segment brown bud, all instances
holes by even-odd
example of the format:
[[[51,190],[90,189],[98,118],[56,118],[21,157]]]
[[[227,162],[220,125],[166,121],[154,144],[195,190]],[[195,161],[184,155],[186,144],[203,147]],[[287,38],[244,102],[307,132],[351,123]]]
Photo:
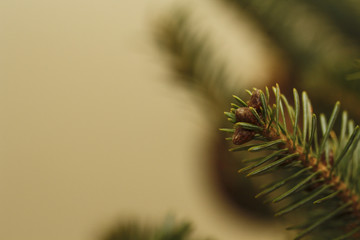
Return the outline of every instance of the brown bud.
[[[232,140],[235,145],[241,145],[252,140],[255,134],[255,132],[253,131],[247,130],[240,127],[238,127],[235,131],[234,135],[233,136]]]
[[[247,103],[249,107],[252,107],[258,110],[259,108],[260,110],[261,105],[260,92],[261,91],[257,89],[252,92],[252,95],[250,99]]]
[[[238,122],[243,122],[252,123],[256,123],[257,121],[257,120],[251,111],[248,107],[241,107],[237,109],[235,113],[237,123]]]

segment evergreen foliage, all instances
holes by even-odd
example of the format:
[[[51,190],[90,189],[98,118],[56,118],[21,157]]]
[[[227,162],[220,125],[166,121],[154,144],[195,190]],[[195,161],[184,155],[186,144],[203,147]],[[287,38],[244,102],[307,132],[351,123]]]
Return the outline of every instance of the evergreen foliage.
[[[306,208],[306,222],[290,228],[299,230],[295,239],[300,239],[306,236],[311,236],[315,239],[360,239],[360,184],[359,180],[360,166],[360,128],[350,120],[346,111],[340,113],[340,103],[336,102],[331,115],[327,118],[322,114],[318,116],[313,113],[311,102],[306,92],[302,92],[301,99],[296,89],[293,90],[294,100],[294,106],[290,105],[286,97],[281,94],[279,86],[272,88],[275,98],[270,98],[270,92],[268,88],[263,91],[255,89],[250,93],[250,100],[246,102],[238,97],[234,96],[235,102],[229,112],[224,112],[234,128],[221,130],[232,133],[232,138],[226,138],[239,146],[231,148],[230,151],[264,152],[263,157],[243,161],[249,164],[238,171],[247,173],[248,177],[270,173],[282,173],[279,179],[263,188],[256,198],[268,196],[270,202],[277,203],[289,198],[288,203],[276,212],[275,216],[282,216],[301,208]],[[335,133],[334,128],[335,122],[339,117],[341,121],[339,132]]]
[[[221,0],[224,2],[233,5],[235,9],[241,10],[241,13],[246,14],[255,22],[265,35],[288,56],[288,60],[292,62],[299,71],[301,73],[320,71],[324,74],[331,76],[339,84],[344,83],[343,78],[339,71],[358,57],[360,40],[359,28],[360,8],[357,1],[350,0],[338,1],[333,0],[325,1],[313,1],[307,0],[303,1],[295,0],[270,0],[265,2],[260,0]],[[307,80],[305,75],[300,77],[301,80]]]
[[[178,83],[186,87],[197,95],[200,95],[205,98],[207,103],[210,101],[213,107],[219,107],[223,109],[226,100],[231,92],[225,81],[230,79],[226,64],[217,58],[209,41],[209,37],[205,34],[198,33],[196,28],[192,26],[190,14],[185,9],[177,9],[171,15],[171,17],[160,19],[157,23],[156,31],[154,35],[157,44],[168,56],[167,60],[175,76],[174,80]]]
[[[288,86],[307,90],[316,106],[329,114],[328,119],[324,114],[314,115],[310,100],[305,92],[300,94],[295,89],[291,100],[281,94],[278,86],[272,89],[275,97],[271,97],[269,89],[248,91],[252,99],[246,102],[236,95],[229,112],[224,113],[234,127],[221,130],[233,134],[226,140],[232,140],[235,145],[230,151],[237,152],[256,153],[255,159],[243,159],[244,166],[238,171],[251,176],[270,174],[274,181],[257,192],[256,200],[267,198],[266,202],[275,202],[278,209],[275,215],[284,217],[295,216],[292,220],[304,218],[308,221],[287,228],[299,231],[297,238],[309,237],[316,239],[360,239],[359,168],[358,158],[360,151],[358,144],[360,137],[359,129],[349,117],[346,111],[340,114],[340,104],[336,103],[332,111],[328,109],[328,103],[340,99],[350,113],[356,120],[360,120],[360,113],[354,101],[359,98],[360,82],[359,62],[355,62],[355,69],[348,70],[354,59],[360,57],[359,32],[360,6],[357,1],[350,0],[340,1],[330,0],[325,2],[304,0],[276,1],[221,0],[237,9],[258,25],[260,31],[285,58],[283,69],[290,69],[289,77],[280,81],[287,96],[292,91]],[[186,13],[181,11],[164,20],[158,27],[157,39],[161,46],[171,57],[169,61],[178,81],[189,87],[196,95],[202,94],[214,113],[214,108],[223,108],[234,88],[225,85],[229,77],[224,63],[215,58],[207,36],[194,29]],[[238,187],[240,199],[244,199],[258,187],[248,180],[248,188]],[[223,152],[221,156],[225,165],[233,157]],[[216,116],[209,118],[219,123]],[[218,143],[218,149],[226,145]],[[263,157],[258,158],[260,153],[264,153]],[[229,176],[230,171],[223,175]]]
[[[199,239],[192,236],[193,230],[191,224],[187,222],[176,223],[173,217],[167,217],[162,225],[157,227],[151,226],[143,226],[138,222],[134,221],[122,222],[118,224],[109,231],[102,239],[105,240],[192,240]]]

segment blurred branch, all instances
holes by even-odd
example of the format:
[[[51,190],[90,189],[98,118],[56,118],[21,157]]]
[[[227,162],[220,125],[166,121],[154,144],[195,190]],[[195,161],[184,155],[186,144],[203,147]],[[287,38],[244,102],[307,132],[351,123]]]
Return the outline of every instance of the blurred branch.
[[[207,102],[213,106],[215,105],[222,109],[224,103],[228,98],[230,91],[227,86],[227,81],[229,77],[226,64],[215,57],[209,42],[209,37],[204,34],[201,34],[193,28],[193,25],[190,21],[189,13],[184,10],[179,9],[168,17],[160,19],[155,26],[155,38],[161,50],[169,57],[168,61],[175,76],[175,80],[186,87],[196,95],[201,94],[201,96],[206,98]]]
[[[115,225],[102,239],[105,240],[191,240],[200,239],[192,237],[193,230],[190,223],[186,222],[176,223],[173,217],[167,217],[164,223],[160,227],[150,226],[142,226],[139,222],[135,221],[121,222]]]
[[[286,54],[296,67],[302,69],[314,67],[313,64],[318,63],[317,68],[322,67],[332,71],[353,61],[356,55],[360,53],[359,48],[352,42],[353,34],[351,38],[341,33],[345,30],[337,28],[327,20],[336,21],[332,16],[327,15],[322,12],[323,8],[316,8],[312,5],[313,1],[300,1],[294,0],[286,1],[270,0],[265,2],[260,0],[220,0],[231,4],[241,11],[241,13],[246,13],[252,20],[256,22],[260,30],[272,40],[274,44]],[[355,15],[347,15],[347,21],[355,22],[359,20],[360,14]],[[353,23],[353,31],[358,32]],[[336,7],[342,4],[339,1]],[[343,27],[341,23],[337,25]],[[320,4],[314,5],[319,6]]]
[[[350,0],[345,0],[339,1],[335,0],[319,1],[306,0],[303,2],[307,2],[308,5],[315,9],[323,15],[336,29],[353,42],[358,46],[360,45],[360,23],[359,19],[360,15],[360,5],[358,1]]]
[[[229,74],[225,63],[216,58],[215,54],[212,47],[209,42],[209,37],[195,28],[188,12],[182,9],[178,9],[167,16],[159,19],[155,27],[155,38],[160,48],[167,57],[167,62],[175,76],[172,80],[176,83],[184,86],[196,96],[198,100],[202,100],[205,106],[200,108],[206,111],[206,121],[212,123],[216,129],[220,126],[228,125],[228,123],[220,116],[224,108],[230,103],[232,91],[235,87],[229,88]],[[220,189],[231,203],[252,216],[269,217],[272,210],[257,200],[252,197],[257,188],[255,184],[237,174],[236,170],[242,166],[242,163],[235,159],[233,154],[228,152],[228,144],[222,137],[217,134],[212,139],[208,139],[209,149],[207,164],[209,160],[215,175],[212,177],[219,186],[218,190]]]
[[[222,2],[230,4],[242,14],[246,14],[249,18],[255,22],[259,29],[286,58],[283,64],[287,65],[286,69],[292,69],[293,72],[288,80],[283,85],[292,87],[288,89],[283,88],[286,92],[290,92],[293,87],[307,90],[312,97],[323,84],[329,85],[341,92],[346,93],[351,92],[360,101],[360,81],[346,81],[345,75],[347,74],[352,64],[354,59],[360,57],[360,11],[359,2],[350,0],[340,1],[331,0],[329,1],[268,0],[270,1],[252,0],[221,0]],[[317,97],[315,104],[319,106],[325,106],[330,101],[343,100],[344,94],[338,99],[328,94],[325,99]],[[352,112],[356,112],[356,109],[348,109]]]

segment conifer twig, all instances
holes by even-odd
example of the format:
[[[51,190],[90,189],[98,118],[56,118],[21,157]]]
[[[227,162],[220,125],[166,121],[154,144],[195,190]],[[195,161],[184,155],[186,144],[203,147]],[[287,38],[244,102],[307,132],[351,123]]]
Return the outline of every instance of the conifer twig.
[[[313,208],[320,208],[324,211],[322,215],[318,216],[302,227],[303,229],[295,239],[299,239],[319,228],[323,227],[325,222],[339,222],[340,226],[331,230],[340,240],[344,236],[349,239],[349,226],[360,223],[360,188],[358,183],[359,161],[358,156],[360,136],[360,130],[359,126],[353,127],[352,121],[348,121],[346,113],[343,117],[343,122],[341,132],[341,142],[339,142],[333,129],[340,107],[340,102],[336,103],[333,112],[328,120],[321,114],[321,120],[322,138],[318,137],[316,114],[312,114],[312,107],[306,92],[302,92],[302,130],[299,126],[300,112],[300,100],[294,88],[295,108],[291,107],[285,97],[281,95],[279,85],[273,88],[275,97],[275,104],[271,105],[261,90],[254,90],[249,101],[241,107],[232,110],[225,114],[231,118],[234,124],[233,143],[237,145],[242,145],[250,141],[256,142],[248,147],[238,147],[233,149],[253,151],[269,150],[274,152],[250,162],[252,163],[239,171],[248,172],[247,176],[257,175],[287,168],[291,170],[292,175],[265,188],[257,197],[266,195],[287,184],[289,188],[277,195],[271,202],[278,202],[291,196],[296,200],[277,212],[277,216],[284,215],[302,206],[313,200]],[[261,142],[254,139],[255,134],[264,138]],[[288,131],[288,119],[292,125],[292,131]],[[285,116],[283,104],[287,108],[287,119]],[[356,238],[357,230],[350,237]],[[356,167],[355,171],[348,166]],[[278,117],[280,111],[282,118]],[[296,181],[295,185],[290,183]]]

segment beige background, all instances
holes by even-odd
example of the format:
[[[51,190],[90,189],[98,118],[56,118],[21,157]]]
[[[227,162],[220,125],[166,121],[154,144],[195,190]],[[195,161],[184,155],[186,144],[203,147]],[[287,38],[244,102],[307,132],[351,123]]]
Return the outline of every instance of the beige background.
[[[1,0],[0,5],[0,108],[1,112],[0,131],[0,239],[12,240],[27,239],[75,240],[96,239],[114,220],[130,217],[137,217],[143,221],[160,221],[169,213],[173,213],[180,219],[188,219],[194,222],[198,235],[213,237],[220,240],[243,239],[282,239],[282,235],[270,226],[259,226],[239,216],[221,202],[210,185],[202,157],[205,149],[201,143],[211,130],[187,94],[180,88],[168,83],[169,72],[151,42],[151,22],[178,1],[162,0],[144,0],[140,1],[122,0],[71,0],[60,1],[38,0]],[[258,63],[265,58],[264,49],[253,39],[256,34],[251,32],[251,26],[223,25],[230,22],[234,16],[224,14],[223,9],[212,1],[188,1],[188,6],[203,24],[216,34],[223,36],[213,39],[232,67],[247,69],[240,74],[254,84],[265,76],[267,66]],[[234,29],[241,27],[242,32],[231,35]]]

